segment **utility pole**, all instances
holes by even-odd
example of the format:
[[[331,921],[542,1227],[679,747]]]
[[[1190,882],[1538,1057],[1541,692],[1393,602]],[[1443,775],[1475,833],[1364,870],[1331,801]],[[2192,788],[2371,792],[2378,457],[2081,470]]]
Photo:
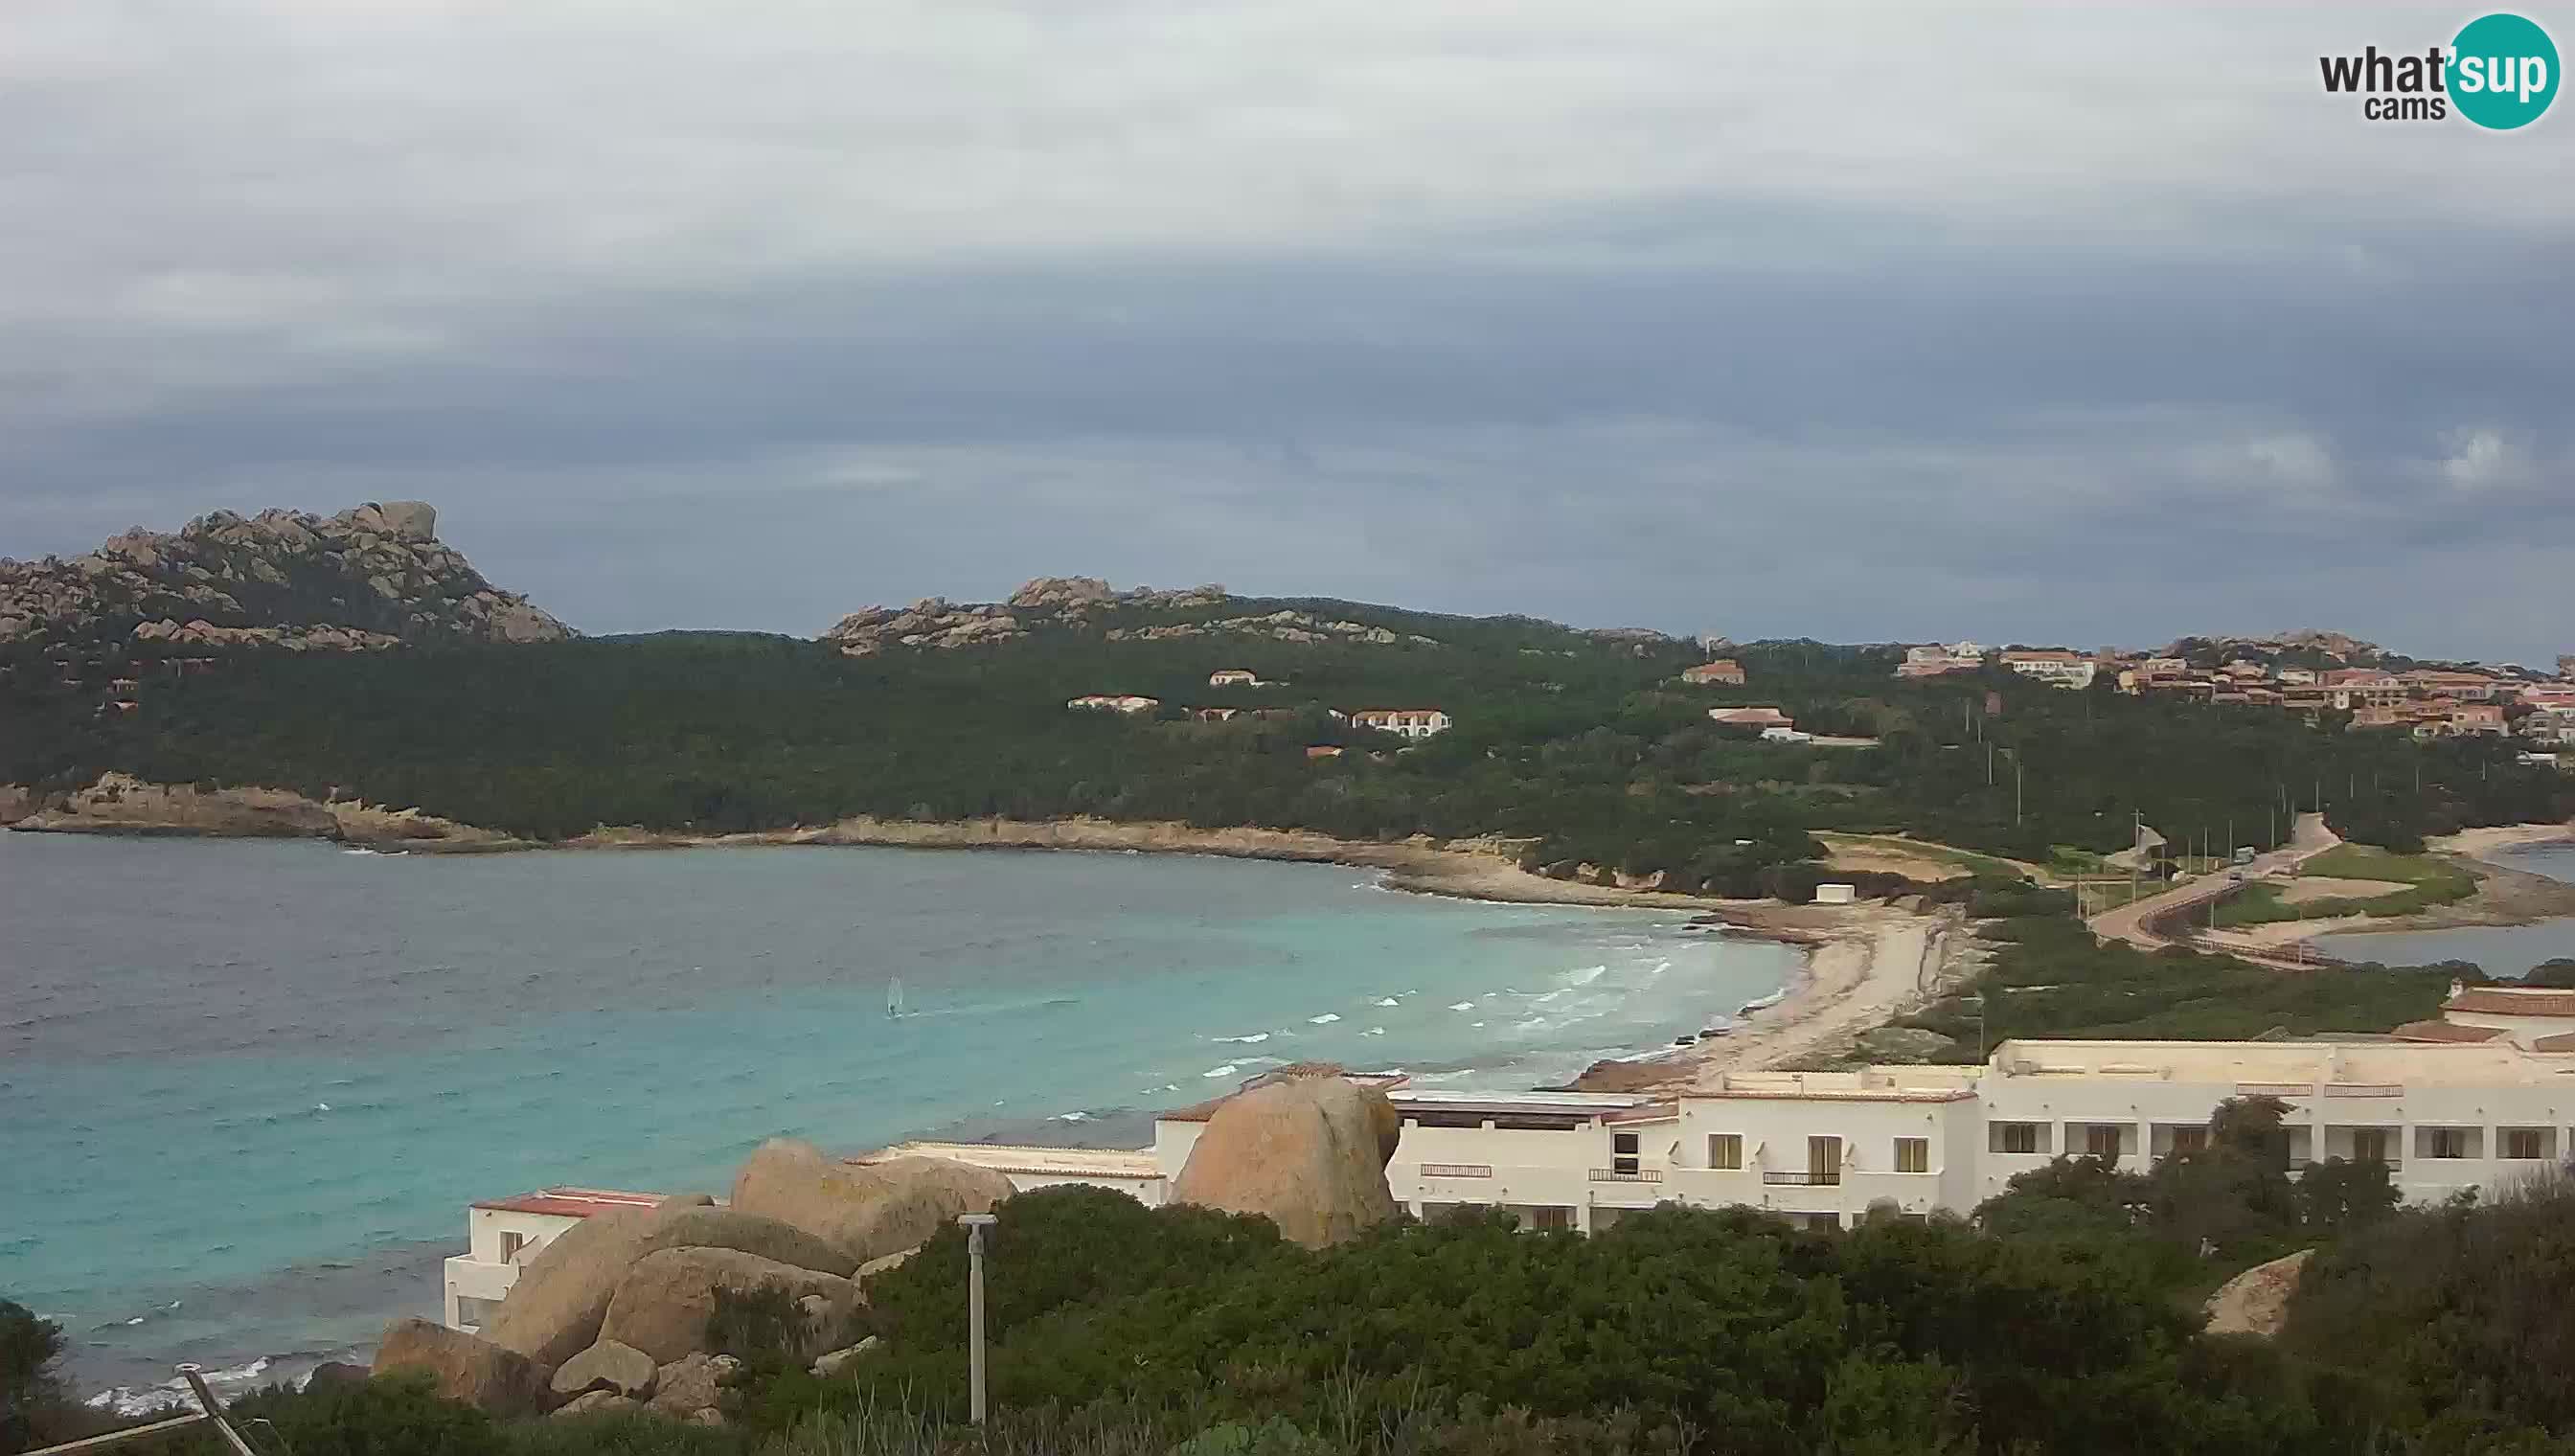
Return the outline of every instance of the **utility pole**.
[[[980,1429],[985,1424],[988,1412],[985,1313],[984,1237],[986,1229],[998,1223],[997,1215],[989,1213],[967,1213],[959,1216],[959,1223],[967,1228],[970,1260],[970,1415],[972,1424]]]

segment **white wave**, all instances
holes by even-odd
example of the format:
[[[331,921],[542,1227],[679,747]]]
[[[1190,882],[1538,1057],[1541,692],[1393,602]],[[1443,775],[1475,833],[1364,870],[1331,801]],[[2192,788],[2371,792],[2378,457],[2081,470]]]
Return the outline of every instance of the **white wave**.
[[[1161,1090],[1167,1092],[1177,1092],[1181,1090],[1178,1084],[1174,1083],[1167,1083],[1162,1086]]]
[[[194,1410],[193,1395],[183,1378],[176,1378],[145,1386],[114,1386],[88,1398],[84,1403],[92,1409],[106,1410],[127,1418],[182,1404]],[[219,1392],[247,1386],[271,1369],[271,1360],[263,1355],[243,1365],[202,1372],[204,1380]]]
[[[314,1110],[318,1112],[328,1112],[332,1110],[331,1105],[326,1102],[316,1102]]]
[[[1569,989],[1559,989],[1535,995],[1531,998],[1533,1003],[1540,1004],[1549,1003],[1569,994]]]
[[[1203,1077],[1211,1079],[1233,1076],[1239,1073],[1240,1067],[1234,1063],[1226,1063],[1210,1069],[1202,1073]]]
[[[1567,973],[1562,979],[1567,986],[1574,987],[1590,984],[1604,974],[1607,968],[1605,964],[1601,964],[1574,970]]]
[[[1399,1001],[1393,996],[1378,998],[1373,1004],[1379,1007],[1395,1007],[1399,1005]]]
[[[1255,1045],[1266,1042],[1272,1034],[1267,1031],[1238,1036],[1218,1036],[1210,1039],[1216,1042]]]
[[[1087,1120],[1088,1113],[1079,1110],[1055,1114],[1055,1120],[1062,1120],[1070,1122],[1079,1122]]]
[[[1448,1007],[1453,1011],[1464,1012],[1474,1010],[1474,1003],[1470,1001],[1463,1001],[1452,1004]]]
[[[1672,963],[1669,959],[1659,960],[1648,973],[1658,975],[1669,969]]]
[[[1335,1013],[1328,1012],[1307,1018],[1310,1024],[1327,1024],[1339,1021],[1341,1018]]]
[[[1366,1036],[1381,1036],[1385,1034],[1385,1028],[1381,1026],[1373,1026],[1360,1033]]]

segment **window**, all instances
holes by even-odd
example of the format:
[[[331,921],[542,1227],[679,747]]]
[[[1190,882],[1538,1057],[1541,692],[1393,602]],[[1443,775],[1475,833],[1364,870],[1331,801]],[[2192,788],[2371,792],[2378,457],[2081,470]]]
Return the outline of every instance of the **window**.
[[[1570,1207],[1548,1206],[1531,1209],[1527,1219],[1527,1227],[1537,1231],[1570,1231],[1573,1227],[1573,1211]]]
[[[2502,1131],[2502,1156],[2509,1159],[2537,1160],[2546,1156],[2543,1145],[2543,1131],[2533,1128],[2509,1128]]]
[[[2201,1152],[2207,1148],[2208,1130],[2203,1126],[2175,1127],[2172,1136],[2171,1151],[2176,1154]]]
[[[2039,1124],[2026,1122],[2003,1122],[1993,1124],[1993,1141],[1992,1150],[2005,1153],[2036,1153],[2042,1150]]]
[[[1809,1153],[1808,1183],[1819,1186],[1836,1185],[1840,1182],[1841,1153],[1841,1139],[1837,1136],[1809,1136]]]
[[[1900,1173],[1921,1173],[1928,1171],[1928,1139],[1919,1137],[1896,1137],[1894,1141],[1894,1170]]]
[[[2121,1128],[2115,1124],[2091,1124],[2086,1127],[2086,1154],[2094,1157],[2117,1158],[2121,1151]]]
[[[1741,1134],[1711,1134],[1708,1138],[1708,1168],[1722,1170],[1740,1170],[1743,1165]]]
[[[1621,1174],[1635,1174],[1639,1169],[1638,1149],[1639,1145],[1638,1134],[1630,1132],[1613,1133],[1612,1171]]]
[[[506,1263],[516,1262],[520,1253],[529,1241],[526,1235],[518,1232],[504,1231],[500,1236],[501,1262]]]
[[[2381,1128],[2364,1128],[2355,1130],[2353,1134],[2353,1162],[2386,1162],[2388,1137],[2386,1129]]]
[[[2467,1131],[2462,1128],[2423,1128],[2424,1156],[2438,1159],[2458,1159],[2467,1157]]]

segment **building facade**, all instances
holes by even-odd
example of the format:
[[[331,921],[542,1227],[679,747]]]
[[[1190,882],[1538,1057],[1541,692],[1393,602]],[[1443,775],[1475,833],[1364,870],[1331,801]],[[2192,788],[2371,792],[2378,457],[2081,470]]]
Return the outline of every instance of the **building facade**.
[[[1355,725],[1412,738],[1424,738],[1445,730],[1452,725],[1449,716],[1439,710],[1365,710],[1349,714],[1349,721]]]

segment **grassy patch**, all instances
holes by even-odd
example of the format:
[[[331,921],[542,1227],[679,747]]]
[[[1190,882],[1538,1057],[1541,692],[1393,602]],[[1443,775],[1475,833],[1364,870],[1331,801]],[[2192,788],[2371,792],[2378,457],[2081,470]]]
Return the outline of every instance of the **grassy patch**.
[[[2354,915],[2401,916],[2466,898],[2476,891],[2476,876],[2457,865],[2434,856],[2397,854],[2368,845],[2343,844],[2305,861],[2302,872],[2319,877],[2381,880],[2407,886],[2378,896],[2329,898],[2290,903],[2282,898],[2277,886],[2255,881],[2217,907],[2217,923],[2223,927]]]
[[[1881,851],[1954,864],[1976,875],[2015,879],[2024,877],[2024,869],[2011,862],[1978,852],[1901,836],[1829,832],[1818,832],[1815,836],[1831,847]]]
[[[1938,1060],[1972,1061],[1980,1036],[1977,996],[1983,994],[1981,1041],[1988,1047],[2008,1037],[2176,1039],[2249,1039],[2273,1032],[2297,1035],[2326,1030],[2380,1030],[2435,1015],[2448,986],[2449,970],[2326,970],[2289,974],[2226,957],[2173,948],[2148,953],[2124,942],[2098,943],[2081,924],[2063,917],[2026,917],[1999,922],[1983,933],[1999,947],[1990,965],[1964,992],[1943,999],[1898,1023],[1946,1036],[1957,1045]]]

